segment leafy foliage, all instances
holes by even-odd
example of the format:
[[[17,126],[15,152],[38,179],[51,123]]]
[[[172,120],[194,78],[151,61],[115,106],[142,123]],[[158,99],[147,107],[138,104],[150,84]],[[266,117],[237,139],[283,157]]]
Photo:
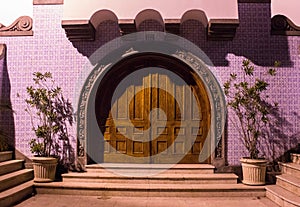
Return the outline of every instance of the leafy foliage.
[[[56,156],[59,152],[59,141],[69,142],[68,126],[71,126],[73,123],[73,109],[70,102],[63,97],[61,87],[55,86],[55,83],[50,72],[43,73],[37,72],[33,74],[34,86],[27,86],[27,92],[28,98],[24,100],[27,104],[26,110],[31,116],[31,123],[36,136],[29,143],[32,153],[39,156]]]
[[[270,103],[267,102],[268,96],[264,92],[268,90],[269,83],[261,78],[255,78],[254,74],[255,68],[249,60],[244,60],[242,64],[242,77],[238,78],[238,75],[235,73],[230,74],[229,80],[224,83],[224,91],[227,98],[227,103],[229,107],[233,110],[237,117],[236,125],[241,133],[243,142],[250,155],[250,158],[257,159],[259,154],[258,145],[259,137],[260,139],[263,127],[267,127],[269,121],[270,108]],[[272,68],[267,71],[266,75],[272,76],[276,76],[276,70]],[[278,67],[280,63],[275,61],[275,67]],[[277,102],[271,105],[277,107]]]

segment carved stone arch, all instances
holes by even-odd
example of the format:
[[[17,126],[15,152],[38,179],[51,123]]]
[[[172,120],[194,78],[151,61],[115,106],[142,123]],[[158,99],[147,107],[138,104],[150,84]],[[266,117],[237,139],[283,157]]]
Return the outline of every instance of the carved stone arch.
[[[165,30],[164,21],[160,13],[157,11],[153,9],[147,9],[140,12],[136,15],[135,20],[136,27],[137,29],[140,28],[140,27],[143,22],[151,20],[156,22],[157,23],[161,26],[163,31]]]

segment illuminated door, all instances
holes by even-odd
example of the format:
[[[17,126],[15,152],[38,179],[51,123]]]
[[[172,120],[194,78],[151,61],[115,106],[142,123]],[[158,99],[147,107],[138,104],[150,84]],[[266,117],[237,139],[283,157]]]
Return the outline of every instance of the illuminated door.
[[[184,66],[173,65],[167,60],[165,65],[154,66],[165,62],[154,58],[152,62],[147,58],[146,64],[138,64],[140,69],[135,69],[120,78],[116,78],[113,80],[119,80],[117,84],[112,83],[106,84],[109,101],[104,102],[106,110],[99,110],[98,120],[102,120],[101,129],[104,135],[104,162],[137,163],[199,163],[199,154],[203,147],[207,136],[210,123],[210,112],[208,99],[203,86],[199,82],[195,81],[192,75],[185,70],[185,74],[180,77],[166,67],[172,67],[173,70],[180,69]],[[129,70],[132,66],[137,64],[124,64],[121,68]],[[206,162],[210,162],[210,157],[208,154]]]

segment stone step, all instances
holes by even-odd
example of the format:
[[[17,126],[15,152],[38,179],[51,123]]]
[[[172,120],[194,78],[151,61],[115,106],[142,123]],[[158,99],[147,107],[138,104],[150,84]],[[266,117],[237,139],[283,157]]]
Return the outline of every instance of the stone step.
[[[282,207],[299,207],[300,205],[300,197],[297,195],[279,186],[275,185],[269,185],[271,186],[266,186],[266,197],[268,198],[277,204]]]
[[[295,163],[279,163],[280,167],[281,165],[281,170],[283,174],[289,174],[295,176],[293,177],[297,177],[300,178],[300,165]]]
[[[280,207],[278,204],[270,200],[269,198],[265,197],[260,197],[256,198],[259,199],[261,203],[263,203],[265,207]]]
[[[286,189],[287,190],[296,194],[299,196],[300,196],[300,178],[298,178],[288,174],[283,174],[279,176],[275,176],[277,177],[277,181],[276,184],[281,187]]]
[[[24,161],[22,160],[8,160],[10,161],[5,161],[0,163],[0,175],[6,174],[12,172],[19,170],[23,168]]]
[[[298,164],[300,165],[300,154],[292,153],[291,154],[291,159],[293,163]]]
[[[17,203],[25,199],[33,194],[33,181],[29,181],[22,184],[4,191],[2,192],[0,192],[0,206],[3,207],[7,207],[12,206]]]
[[[200,174],[173,174],[175,173],[167,174],[167,173],[152,175],[149,176],[145,175],[137,174],[137,176],[124,176],[112,173],[107,172],[99,173],[93,173],[87,172],[89,173],[74,173],[62,174],[63,182],[94,182],[117,183],[141,183],[149,184],[153,183],[170,184],[226,184],[236,184],[238,176],[232,173]]]
[[[215,168],[213,165],[205,164],[149,164],[133,164],[111,163],[104,163],[102,164],[98,164],[86,165],[86,168],[87,172],[98,172],[96,173],[110,171],[116,173],[126,175],[131,175],[131,174],[135,175],[139,173],[143,175],[148,174],[156,174],[166,172],[169,174],[173,173],[176,174],[210,174],[214,173]]]
[[[252,197],[265,197],[265,186],[248,186],[241,184],[142,184],[120,183],[94,183],[72,182],[53,182],[51,183],[34,183],[35,189],[38,194],[62,194],[69,195],[92,196],[114,196],[133,197],[137,196],[158,197],[228,197],[232,196],[245,197],[251,196]]]
[[[33,170],[31,169],[24,169],[22,170],[16,171],[11,173],[0,176],[0,192],[18,185],[33,179]]]
[[[11,160],[13,157],[13,152],[11,151],[6,151],[4,152],[0,152],[0,162],[7,161],[7,160]]]

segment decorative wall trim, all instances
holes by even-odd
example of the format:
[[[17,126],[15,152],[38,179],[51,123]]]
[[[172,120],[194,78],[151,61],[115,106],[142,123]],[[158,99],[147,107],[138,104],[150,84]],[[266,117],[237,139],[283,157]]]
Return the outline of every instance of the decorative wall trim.
[[[211,40],[233,40],[234,37],[236,33],[236,29],[238,28],[239,24],[239,20],[235,19],[212,19],[209,21],[208,28],[208,39]]]
[[[271,3],[271,0],[238,0],[238,3]]]
[[[0,59],[3,59],[5,57],[6,51],[6,45],[4,44],[0,44]]]
[[[64,0],[33,0],[33,5],[60,5],[64,4]]]
[[[290,19],[283,15],[276,15],[272,18],[271,23],[271,34],[274,35],[295,36],[300,36],[300,27],[294,24]]]
[[[33,35],[32,26],[32,18],[28,16],[21,16],[16,20],[9,26],[7,26],[7,27],[1,24],[0,25],[0,36],[31,36]]]
[[[65,30],[67,36],[70,41],[91,41],[95,40],[95,34],[96,30],[90,20],[62,20],[62,26]],[[239,20],[235,19],[211,19],[207,27],[208,35],[208,40],[220,40],[225,41],[232,40],[235,36],[236,30],[239,25]],[[125,35],[137,32],[137,27],[135,19],[122,19],[118,21],[120,31],[120,35]],[[165,19],[164,22],[165,31],[173,34],[180,35],[180,26],[182,22],[181,19]]]

